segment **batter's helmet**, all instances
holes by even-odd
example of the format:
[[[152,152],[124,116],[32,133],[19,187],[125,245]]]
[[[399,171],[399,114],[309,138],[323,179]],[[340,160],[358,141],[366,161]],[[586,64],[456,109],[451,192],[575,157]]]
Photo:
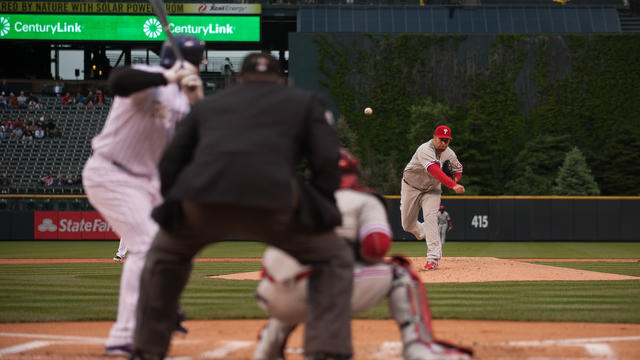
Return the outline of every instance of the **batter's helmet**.
[[[206,48],[205,42],[192,35],[174,35],[174,39],[183,55],[184,59],[193,64],[197,67],[202,63],[203,55]],[[175,62],[177,57],[168,39],[163,42],[160,55],[161,58],[160,65],[166,68],[171,68]]]
[[[445,208],[445,206],[444,205],[440,205],[439,209],[442,210],[446,209]]]

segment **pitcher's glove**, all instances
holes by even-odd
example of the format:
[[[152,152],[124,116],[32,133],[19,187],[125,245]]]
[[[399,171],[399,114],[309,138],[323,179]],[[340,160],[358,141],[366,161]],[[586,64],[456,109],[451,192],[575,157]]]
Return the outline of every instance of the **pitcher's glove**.
[[[451,166],[450,160],[446,160],[443,164],[442,167],[442,171],[449,177],[456,181],[455,176],[454,178],[454,173]]]

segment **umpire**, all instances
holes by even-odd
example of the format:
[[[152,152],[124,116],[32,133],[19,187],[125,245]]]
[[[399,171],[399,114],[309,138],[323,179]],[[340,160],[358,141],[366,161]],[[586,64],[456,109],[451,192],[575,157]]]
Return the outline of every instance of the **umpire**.
[[[161,227],[149,251],[142,276],[133,358],[144,359],[164,358],[168,350],[179,299],[191,272],[192,260],[201,249],[211,243],[229,239],[256,239],[282,249],[313,268],[309,281],[309,312],[306,319],[304,346],[307,359],[350,359],[352,353],[350,321],[350,302],[352,287],[353,256],[346,242],[335,234],[333,228],[342,222],[333,195],[339,184],[340,176],[338,167],[339,149],[337,136],[330,124],[333,119],[324,102],[312,93],[286,86],[276,59],[268,54],[252,53],[245,58],[236,85],[208,97],[194,105],[190,113],[178,126],[172,141],[165,150],[159,166],[165,202],[154,210],[153,216]],[[305,181],[297,174],[302,163],[306,164],[309,180]]]

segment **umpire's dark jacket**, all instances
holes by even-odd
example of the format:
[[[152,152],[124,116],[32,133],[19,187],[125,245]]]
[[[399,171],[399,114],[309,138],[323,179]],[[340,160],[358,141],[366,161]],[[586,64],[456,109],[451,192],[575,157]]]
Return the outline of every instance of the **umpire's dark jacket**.
[[[154,210],[153,216],[164,229],[169,231],[180,222],[179,202],[185,200],[201,204],[233,205],[253,208],[295,212],[297,221],[311,231],[327,231],[340,224],[340,215],[335,205],[334,192],[339,185],[340,177],[338,168],[339,148],[337,135],[326,119],[329,113],[325,104],[318,96],[306,91],[270,82],[250,82],[237,85],[207,97],[194,105],[191,111],[177,126],[175,135],[165,151],[159,165],[164,203]],[[301,181],[296,170],[304,157],[311,174],[308,185]]]

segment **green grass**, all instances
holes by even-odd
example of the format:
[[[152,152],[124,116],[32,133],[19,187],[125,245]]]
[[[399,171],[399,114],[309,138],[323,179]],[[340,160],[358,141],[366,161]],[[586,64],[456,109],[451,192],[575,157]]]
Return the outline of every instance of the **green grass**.
[[[569,321],[640,323],[640,280],[621,281],[553,281],[432,284],[427,286],[434,319],[459,319]],[[0,265],[0,322],[77,321],[100,320],[112,320],[116,313],[119,277],[122,264],[106,264]],[[242,262],[197,263],[182,299],[182,304],[191,319],[256,318],[265,317],[252,296],[258,281],[237,281],[206,278],[206,276],[260,270],[260,262]],[[364,318],[389,318],[386,301],[359,317]],[[637,263],[616,263],[617,271],[632,275],[637,274]],[[579,263],[579,265],[596,265],[591,263]]]
[[[545,281],[432,284],[427,286],[434,319],[456,319],[572,321],[626,323],[640,323],[640,280],[619,281]],[[108,263],[104,264],[30,264],[0,265],[0,322],[84,321],[99,320],[114,320],[116,313],[121,264]],[[260,270],[259,258],[264,248],[263,244],[251,242],[226,242],[205,248],[201,257],[255,257],[257,261],[241,262],[196,263],[189,283],[182,297],[182,303],[190,319],[253,318],[265,318],[252,296],[258,281],[210,279],[206,276]],[[494,243],[450,242],[445,245],[444,256],[487,256],[511,258],[640,258],[640,243]],[[0,242],[0,258],[111,258],[117,247],[117,241],[50,242],[35,241],[31,242]],[[636,262],[541,262],[540,264],[636,276],[640,276],[640,264]],[[399,242],[394,244],[391,253],[403,253],[409,256],[424,256],[424,242]],[[385,301],[358,318],[390,318]]]
[[[116,240],[112,241],[0,241],[0,258],[7,259],[23,259],[40,258],[44,259],[59,258],[104,258],[111,259],[117,250],[119,241]],[[208,246],[201,253],[200,257],[215,257],[230,258],[228,257],[260,258],[265,248],[264,244],[258,242],[242,241],[235,241],[233,242],[224,242]]]
[[[537,264],[576,269],[615,274],[623,275],[636,276],[640,277],[640,262],[608,262],[604,261],[592,262],[540,262],[531,262]]]
[[[640,259],[640,242],[616,242],[606,243],[584,242],[447,242],[443,249],[443,255],[453,257],[463,256],[484,257],[549,259],[554,258],[635,258]],[[0,258],[111,258],[117,249],[119,241],[0,241]],[[260,243],[245,241],[235,242],[224,242],[206,247],[201,253],[201,257],[251,257],[260,258],[265,246]],[[393,242],[390,252],[392,254],[398,253],[408,256],[424,256],[426,252],[426,245],[424,241]]]

